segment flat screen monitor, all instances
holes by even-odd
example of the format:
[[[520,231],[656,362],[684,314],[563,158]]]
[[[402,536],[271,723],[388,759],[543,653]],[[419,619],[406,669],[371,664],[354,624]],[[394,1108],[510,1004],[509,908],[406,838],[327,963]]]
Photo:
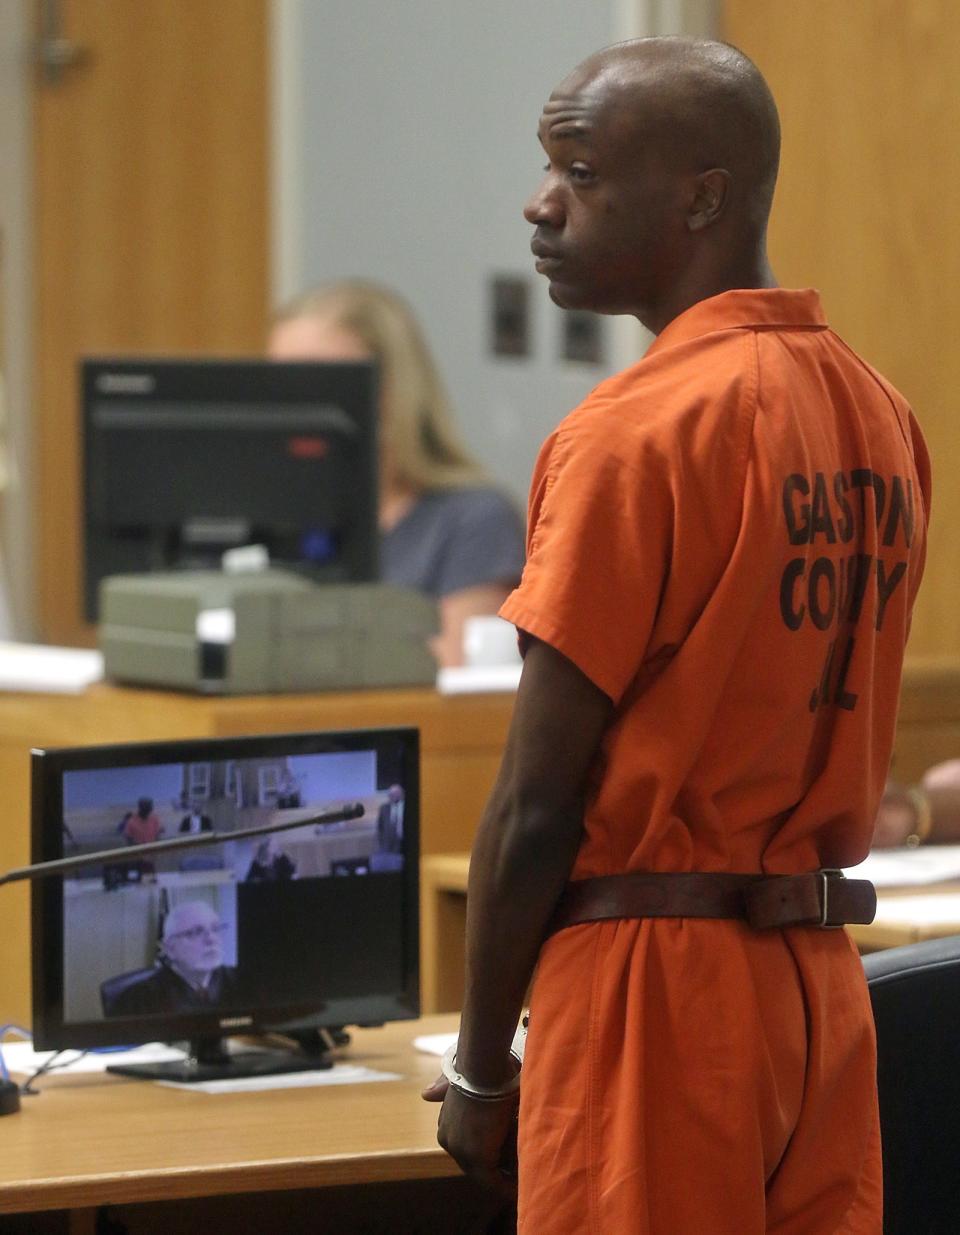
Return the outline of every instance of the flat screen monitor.
[[[306,1067],[310,1055],[227,1054],[223,1041],[230,1035],[279,1033],[319,1046],[326,1030],[416,1017],[419,1013],[418,867],[419,773],[418,732],[401,728],[38,750],[32,753],[32,855],[35,862],[107,850],[115,860],[90,862],[69,873],[35,880],[32,889],[33,1027],[36,1048],[102,1048],[158,1041],[190,1043],[186,1064],[155,1065],[146,1073],[186,1080]],[[144,857],[139,846],[192,833],[212,839],[212,843]],[[298,824],[270,837],[242,838],[234,834],[273,823]],[[329,813],[352,816],[340,822],[313,822]]]
[[[86,619],[97,620],[99,583],[106,576],[162,570],[219,568],[224,551],[254,543],[266,546],[273,564],[298,568],[321,582],[370,582],[378,578],[377,374],[373,362],[327,363],[127,358],[81,361],[84,465],[84,602]]]

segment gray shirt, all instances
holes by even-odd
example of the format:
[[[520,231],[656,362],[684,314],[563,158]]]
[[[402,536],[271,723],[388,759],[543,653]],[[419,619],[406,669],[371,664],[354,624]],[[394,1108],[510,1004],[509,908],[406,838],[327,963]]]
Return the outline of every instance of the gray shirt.
[[[492,488],[427,491],[393,529],[383,534],[380,543],[382,581],[417,589],[438,598],[461,589],[491,583],[517,584],[524,564],[524,535],[521,514],[503,494]]]

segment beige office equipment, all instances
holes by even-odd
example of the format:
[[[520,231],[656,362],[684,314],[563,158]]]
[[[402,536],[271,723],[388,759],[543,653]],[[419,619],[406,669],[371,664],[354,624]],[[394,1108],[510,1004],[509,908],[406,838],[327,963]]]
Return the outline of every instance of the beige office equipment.
[[[437,666],[427,644],[436,627],[436,603],[416,592],[386,584],[316,584],[293,573],[269,570],[236,575],[213,571],[179,572],[110,577],[102,585],[100,640],[106,675],[116,680],[222,694],[305,691],[432,684]]]

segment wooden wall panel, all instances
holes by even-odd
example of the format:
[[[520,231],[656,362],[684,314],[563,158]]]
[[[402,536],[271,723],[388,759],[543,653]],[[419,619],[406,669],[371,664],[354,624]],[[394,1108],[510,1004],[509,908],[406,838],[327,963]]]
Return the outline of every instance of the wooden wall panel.
[[[951,0],[724,0],[723,36],[755,59],[777,98],[783,127],[782,171],[771,225],[770,246],[773,267],[783,285],[819,287],[831,323],[849,343],[899,387],[914,405],[934,460],[934,498],[927,573],[914,618],[911,656],[960,658],[960,487],[953,476],[960,457],[960,303],[956,283],[960,265],[960,237],[954,191],[960,180],[960,97],[956,67],[960,59],[960,5]]]
[[[62,0],[63,34],[83,49],[82,59],[54,85],[37,78],[35,105],[36,290],[37,294],[35,386],[39,614],[43,635],[55,642],[90,641],[80,622],[80,486],[77,359],[84,354],[161,353],[255,354],[262,351],[269,295],[268,156],[268,0]]]

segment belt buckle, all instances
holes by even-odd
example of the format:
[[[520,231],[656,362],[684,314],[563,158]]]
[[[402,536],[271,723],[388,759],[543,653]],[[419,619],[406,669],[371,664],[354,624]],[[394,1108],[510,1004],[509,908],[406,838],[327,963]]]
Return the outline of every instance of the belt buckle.
[[[842,929],[842,923],[828,923],[829,914],[828,904],[829,896],[828,892],[830,877],[845,879],[845,872],[839,868],[822,868],[817,872],[821,878],[821,908],[820,919],[818,924],[821,929]]]

